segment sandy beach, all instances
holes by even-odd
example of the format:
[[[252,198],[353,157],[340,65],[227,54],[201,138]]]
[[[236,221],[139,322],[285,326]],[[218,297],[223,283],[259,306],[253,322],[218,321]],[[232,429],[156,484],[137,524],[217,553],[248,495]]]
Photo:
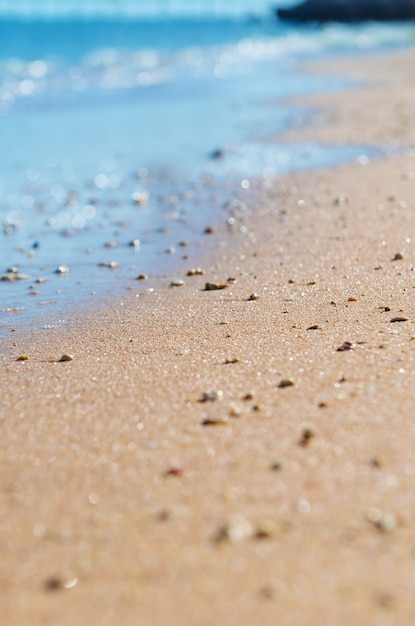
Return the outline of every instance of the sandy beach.
[[[415,622],[415,547],[414,543],[415,427],[415,266],[414,229],[415,165],[414,50],[383,57],[347,59],[305,70],[330,72],[375,82],[346,93],[334,93],[307,100],[313,126],[285,134],[284,139],[378,145],[394,149],[388,158],[367,162],[363,154],[357,163],[280,177],[261,190],[250,189],[233,208],[224,210],[223,221],[210,236],[215,250],[204,255],[194,241],[187,249],[182,272],[155,282],[140,280],[132,293],[102,307],[73,314],[63,329],[12,332],[1,344],[0,614],[7,626],[66,626],[70,624],[141,626],[275,625],[296,626],[354,626],[409,624]],[[205,273],[188,276],[188,271],[198,266]],[[206,282],[225,288],[205,290]],[[60,362],[63,354],[74,359]]]

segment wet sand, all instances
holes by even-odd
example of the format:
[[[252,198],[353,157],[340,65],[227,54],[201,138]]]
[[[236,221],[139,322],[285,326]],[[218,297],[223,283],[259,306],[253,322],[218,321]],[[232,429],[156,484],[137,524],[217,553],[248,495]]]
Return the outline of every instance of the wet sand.
[[[154,285],[154,292],[115,301],[110,306],[73,315],[65,328],[12,333],[1,345],[1,400],[0,603],[2,618],[9,626],[89,624],[200,626],[211,624],[362,625],[410,624],[415,620],[414,509],[415,304],[414,241],[415,154],[409,151],[388,159],[290,175],[276,180],[253,205],[236,211],[230,226],[228,212],[214,234],[215,250],[202,258],[190,247],[188,265],[178,277],[186,284],[169,288],[171,276]],[[319,98],[331,106],[320,114],[320,124],[301,135],[343,142],[356,133],[362,141],[380,141],[384,127],[389,129],[386,140],[410,147],[415,133],[415,110],[406,105],[413,90],[404,71],[414,62],[414,51],[389,58],[399,90],[377,69],[376,119],[365,114],[369,90],[352,93],[350,115],[342,94]],[[379,60],[348,59],[329,70],[371,75]],[[393,131],[392,115],[402,104],[407,132]],[[203,266],[205,275],[185,276],[194,264]],[[206,282],[227,283],[228,288],[205,291]],[[73,355],[73,361],[57,362],[64,352]],[[341,114],[339,124],[333,122],[332,107]],[[148,282],[136,289],[145,293]]]

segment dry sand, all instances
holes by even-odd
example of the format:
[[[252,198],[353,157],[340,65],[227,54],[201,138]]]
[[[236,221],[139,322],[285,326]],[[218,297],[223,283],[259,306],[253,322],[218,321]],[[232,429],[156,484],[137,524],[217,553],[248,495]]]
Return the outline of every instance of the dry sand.
[[[73,316],[65,330],[13,333],[1,345],[0,613],[7,626],[132,625],[146,626],[275,625],[390,625],[415,623],[415,508],[413,495],[415,483],[415,231],[415,154],[408,152],[385,160],[293,175],[278,179],[255,205],[239,213],[231,230],[223,224],[214,235],[218,248],[203,260],[204,276],[182,277],[187,284],[170,289],[168,279],[152,293]],[[388,59],[398,89],[391,89],[378,60],[349,60],[331,69],[370,75],[376,69],[376,118],[365,110],[372,91],[327,97],[330,114],[320,113],[320,126],[303,134],[338,142],[356,135],[363,141],[411,143],[415,138],[415,110],[408,73],[415,64],[414,50]],[[225,281],[231,276],[238,280],[222,291],[203,291],[206,281]],[[405,110],[405,134],[395,131],[394,111]],[[220,392],[216,400],[199,402],[207,391]],[[64,352],[73,354],[73,362],[56,362]],[[280,388],[281,380],[289,380],[294,384]],[[337,351],[346,341],[351,350]],[[25,353],[29,361],[15,361]]]
[[[378,55],[362,59],[345,58],[334,63],[330,62],[314,63],[303,68],[305,72],[316,72],[337,76],[347,76],[356,87],[343,92],[338,91],[322,95],[315,94],[301,100],[301,105],[309,108],[306,128],[286,133],[284,137],[288,140],[313,141],[333,143],[382,146],[393,150],[402,145],[415,145],[414,111],[415,91],[415,71],[412,56],[406,52],[399,51],[388,55]]]

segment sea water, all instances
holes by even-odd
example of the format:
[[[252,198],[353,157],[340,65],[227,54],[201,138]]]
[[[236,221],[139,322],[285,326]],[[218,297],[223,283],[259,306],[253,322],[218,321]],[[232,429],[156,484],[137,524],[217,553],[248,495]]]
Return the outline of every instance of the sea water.
[[[200,240],[205,227],[219,221],[223,205],[249,193],[251,181],[276,176],[288,170],[325,165],[372,155],[373,147],[305,145],[286,145],[271,141],[281,130],[306,123],[307,113],[284,103],[290,96],[345,87],[344,79],[310,76],[297,70],[301,61],[324,56],[404,46],[411,40],[411,29],[406,25],[299,27],[279,23],[266,2],[178,2],[158,0],[151,3],[71,0],[66,1],[0,2],[0,274],[13,279],[13,268],[28,279],[0,281],[0,335],[24,324],[49,327],[76,304],[137,288],[137,275],[157,276],[184,269],[180,242]],[[64,265],[70,270],[62,274],[55,271]]]

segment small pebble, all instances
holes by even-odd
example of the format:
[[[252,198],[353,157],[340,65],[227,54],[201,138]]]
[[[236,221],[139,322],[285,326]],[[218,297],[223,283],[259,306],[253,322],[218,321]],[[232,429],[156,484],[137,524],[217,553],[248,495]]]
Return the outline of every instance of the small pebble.
[[[384,513],[382,516],[381,520],[377,523],[379,530],[385,533],[391,532],[396,529],[397,524],[397,520],[394,514],[388,513]]]
[[[242,399],[246,401],[253,400],[254,396],[255,395],[251,392],[249,392],[245,394]]]
[[[341,346],[337,348],[337,351],[340,352],[352,350],[354,349],[354,345],[353,343],[349,341],[345,341]]]
[[[59,575],[55,575],[51,576],[45,580],[43,584],[46,591],[58,591],[64,589],[68,590],[72,589],[76,586],[78,582],[78,578],[75,572],[71,571],[67,571],[58,576]]]
[[[392,261],[402,260],[404,259],[404,255],[403,254],[398,252],[399,253],[396,253],[392,259]]]
[[[137,276],[137,280],[146,280],[148,279],[148,275],[146,274],[140,274]]]
[[[131,241],[130,240],[129,245],[128,243],[129,247],[139,248],[141,244],[140,240],[139,239],[135,239]]]
[[[229,285],[226,283],[213,283],[207,282],[205,285],[205,289],[206,291],[215,290],[220,290],[228,288]]]
[[[209,416],[202,420],[201,425],[204,426],[212,426],[225,425],[227,424],[229,420],[227,416]]]
[[[157,517],[160,522],[166,522],[170,520],[172,516],[171,512],[167,509],[163,509],[158,513]]]
[[[271,463],[270,468],[271,470],[276,471],[282,471],[284,468],[284,464],[278,461],[275,461]]]
[[[199,402],[210,402],[219,401],[223,399],[223,393],[220,389],[219,391],[209,391],[203,392],[199,400]]]
[[[61,275],[66,274],[69,272],[69,267],[66,265],[61,265],[56,269],[56,273]]]
[[[8,273],[2,276],[1,275],[1,280],[5,282],[11,282],[25,280],[29,279],[29,276],[20,272],[8,271]]]
[[[374,507],[370,509],[367,515],[367,519],[380,531],[386,533],[392,532],[396,528],[397,524],[397,520],[395,515],[391,513],[385,513],[378,508]]]
[[[72,355],[68,354],[63,354],[59,360],[59,362],[68,362],[74,360],[74,357]]]
[[[397,316],[390,319],[390,323],[403,322],[408,321],[409,318],[408,318],[404,316]]]
[[[308,332],[310,330],[316,330],[320,328],[318,325],[313,325],[307,328]]]
[[[145,191],[137,191],[132,194],[132,199],[135,205],[138,206],[144,206],[148,203],[150,196],[149,192]]]
[[[16,360],[19,361],[27,361],[29,360],[29,356],[25,354],[23,355],[18,356]]]
[[[212,234],[214,233],[216,229],[214,227],[210,226],[209,226],[204,229],[204,234]]]
[[[260,598],[262,598],[266,600],[275,600],[277,596],[277,593],[275,587],[271,585],[264,585],[264,586],[260,588],[258,593],[259,593]]]
[[[183,476],[184,471],[183,468],[177,467],[175,466],[170,468],[165,471],[165,476],[168,476],[179,477]]]
[[[209,154],[210,158],[214,160],[220,160],[224,158],[225,157],[225,153],[224,149],[220,148],[218,148],[216,149]]]
[[[205,275],[205,271],[202,268],[198,267],[197,268],[193,268],[189,270],[188,269],[187,276]]]
[[[256,293],[255,292],[251,294],[250,295],[247,299],[247,301],[252,301],[259,300],[260,298],[260,296]]]
[[[239,358],[235,357],[227,357],[224,362],[226,364],[234,364],[239,362]]]
[[[99,267],[104,267],[112,269],[118,268],[120,266],[119,262],[115,261],[110,261],[112,262],[101,262],[97,265],[99,265]]]
[[[299,446],[304,447],[308,446],[311,441],[314,437],[314,433],[311,429],[307,428],[305,428],[302,433],[301,437],[298,443]]]
[[[63,581],[59,578],[54,576],[49,578],[44,582],[44,586],[47,591],[58,591],[64,588],[64,586]]]
[[[265,520],[259,524],[254,533],[253,537],[258,540],[264,540],[271,539],[275,533],[276,528],[274,523],[269,520]]]
[[[184,285],[186,283],[183,280],[179,279],[175,279],[171,281],[170,286],[173,287],[179,287]]]
[[[347,196],[343,194],[341,194],[335,198],[334,201],[334,205],[339,206],[344,206],[348,204],[348,200],[349,201]]]
[[[378,469],[382,468],[383,464],[379,457],[375,456],[370,459],[370,466],[376,469]]]
[[[229,406],[229,416],[232,417],[236,418],[241,416],[242,414],[242,410],[237,404],[233,403],[232,402]]]
[[[234,543],[250,537],[252,537],[254,530],[251,523],[246,518],[240,514],[235,514],[230,517],[228,521],[223,524],[218,531],[216,537],[216,542],[229,541]]]
[[[295,383],[293,379],[289,378],[290,379],[282,379],[278,385],[278,388],[286,388],[294,386]]]

